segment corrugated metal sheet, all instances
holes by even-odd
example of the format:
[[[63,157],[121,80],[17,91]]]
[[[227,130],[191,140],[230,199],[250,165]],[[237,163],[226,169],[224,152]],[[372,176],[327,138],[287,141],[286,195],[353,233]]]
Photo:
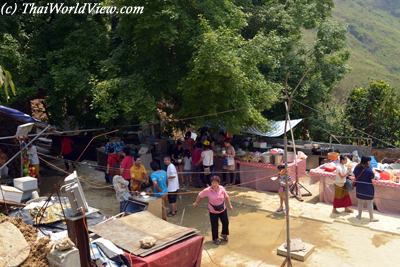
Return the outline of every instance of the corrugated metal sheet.
[[[243,131],[243,132],[260,136],[269,137],[278,137],[284,134],[286,132],[284,131],[285,125],[285,121],[276,121],[272,123],[271,128],[268,132],[264,132],[260,131],[257,127],[250,127]],[[290,121],[291,128],[290,127],[288,123],[287,127],[287,131],[288,131],[292,128],[296,127],[302,120],[303,119],[296,119]]]

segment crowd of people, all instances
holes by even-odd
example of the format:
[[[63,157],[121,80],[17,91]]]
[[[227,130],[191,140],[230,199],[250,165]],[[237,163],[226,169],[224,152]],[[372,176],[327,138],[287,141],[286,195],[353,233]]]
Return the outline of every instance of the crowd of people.
[[[214,173],[214,153],[212,140],[200,136],[197,141],[193,140],[190,132],[186,132],[184,140],[178,140],[172,149],[170,155],[165,156],[162,162],[166,169],[162,169],[160,162],[154,160],[150,163],[151,171],[150,175],[139,158],[135,158],[131,155],[129,147],[124,147],[120,155],[111,148],[108,150],[107,163],[105,178],[107,183],[112,183],[116,192],[116,197],[120,204],[120,211],[123,212],[129,203],[132,192],[147,191],[153,196],[162,199],[162,215],[163,219],[177,215],[178,211],[177,201],[180,191],[187,189],[194,181],[201,182],[201,186],[204,188],[199,194],[193,205],[194,207],[198,206],[201,199],[208,198],[208,207],[213,237],[213,242],[218,245],[222,242],[227,242],[229,233],[229,222],[228,218],[227,207],[232,209],[229,197],[222,184],[231,184],[236,182],[235,175],[235,150],[228,139],[223,140],[224,147],[223,154],[224,161],[223,166],[223,181]],[[220,219],[222,226],[221,238],[218,237],[218,223]]]

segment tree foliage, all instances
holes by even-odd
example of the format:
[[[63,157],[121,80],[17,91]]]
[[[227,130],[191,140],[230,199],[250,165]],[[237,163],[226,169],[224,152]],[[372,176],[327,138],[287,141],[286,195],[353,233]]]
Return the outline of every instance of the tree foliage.
[[[19,89],[16,97],[11,99],[16,103],[36,97],[44,97],[51,122],[59,125],[67,116],[73,116],[79,125],[90,126],[101,123],[111,126],[136,122],[146,122],[156,119],[160,110],[172,118],[196,117],[188,123],[200,125],[206,122],[224,126],[233,131],[238,131],[245,125],[256,125],[262,128],[266,123],[265,115],[272,117],[283,114],[282,103],[283,88],[287,76],[289,89],[293,90],[303,75],[308,73],[297,91],[295,98],[314,107],[328,99],[332,89],[345,73],[348,54],[345,49],[345,29],[329,20],[333,4],[331,0],[206,0],[202,1],[164,0],[143,1],[144,13],[140,15],[93,16],[89,15],[15,16],[0,22],[0,47],[0,52],[10,49],[0,60],[13,74]],[[300,106],[293,105],[293,110],[297,117],[305,117],[310,114]],[[103,2],[113,5],[133,5],[131,0],[108,0]],[[309,45],[303,39],[305,30],[315,34],[315,42]],[[200,115],[218,112],[219,116],[205,117]],[[227,110],[237,110],[228,114]],[[64,2],[71,4],[73,0]]]
[[[348,99],[346,107],[346,114],[352,126],[365,132],[370,135],[380,139],[388,143],[394,144],[400,142],[400,111],[399,102],[400,98],[396,90],[387,83],[383,81],[375,80],[376,81],[371,81],[368,87],[359,87],[352,90]],[[377,145],[384,146],[387,144],[374,140]]]
[[[15,86],[12,80],[12,76],[10,72],[6,70],[0,65],[0,89],[3,89],[6,100],[8,101],[9,97],[9,91],[10,91],[15,95],[16,92],[15,87]]]

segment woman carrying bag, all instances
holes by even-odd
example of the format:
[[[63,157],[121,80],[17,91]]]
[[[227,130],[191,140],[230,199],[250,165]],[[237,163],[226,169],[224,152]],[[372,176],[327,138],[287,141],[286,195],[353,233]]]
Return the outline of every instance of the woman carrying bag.
[[[193,205],[196,209],[202,199],[208,197],[208,207],[212,232],[212,237],[214,244],[219,245],[222,241],[227,242],[229,233],[229,223],[227,210],[226,203],[231,210],[233,209],[231,204],[230,199],[224,187],[220,185],[220,178],[217,176],[213,176],[211,179],[211,185],[199,193]],[[218,238],[218,233],[219,219],[222,223],[221,239]]]
[[[339,213],[337,209],[338,208],[345,208],[345,212],[351,213],[354,211],[349,208],[350,206],[351,208],[352,204],[351,199],[349,195],[349,191],[347,185],[346,187],[346,183],[347,175],[348,177],[350,171],[345,165],[347,161],[347,157],[341,155],[339,164],[337,164],[336,169],[336,178],[334,186],[335,186],[335,193],[333,203],[333,208],[332,213],[337,214]]]

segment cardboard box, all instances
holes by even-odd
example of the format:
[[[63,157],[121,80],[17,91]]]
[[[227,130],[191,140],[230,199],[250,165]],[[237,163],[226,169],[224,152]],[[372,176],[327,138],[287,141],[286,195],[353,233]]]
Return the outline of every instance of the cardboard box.
[[[36,190],[38,189],[38,185],[37,178],[35,178],[27,176],[28,177],[16,178],[13,180],[14,184],[14,187],[23,191],[29,191]]]
[[[2,195],[0,192],[0,200],[8,201],[12,202],[21,203],[23,194],[23,191],[20,190],[14,187],[3,185],[1,185],[2,193],[3,191]]]

